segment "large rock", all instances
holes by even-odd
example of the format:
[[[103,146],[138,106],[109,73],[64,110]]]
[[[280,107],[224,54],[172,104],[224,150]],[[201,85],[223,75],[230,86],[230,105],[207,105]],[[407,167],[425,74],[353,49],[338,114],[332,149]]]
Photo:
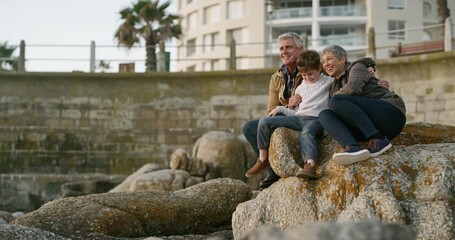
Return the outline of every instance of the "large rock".
[[[272,166],[279,175],[284,177],[270,187],[259,193],[255,199],[239,204],[233,216],[233,232],[236,239],[244,236],[249,232],[264,225],[273,224],[282,229],[294,228],[304,223],[322,221],[353,222],[371,220],[378,220],[382,222],[404,224],[410,226],[414,231],[417,239],[433,239],[450,240],[455,238],[455,203],[454,177],[455,153],[455,127],[423,124],[407,125],[402,135],[393,141],[393,148],[381,156],[348,166],[340,166],[329,160],[339,145],[326,135],[319,143],[320,158],[318,172],[322,178],[315,181],[300,179],[293,177],[298,168],[296,161],[301,161],[298,146],[298,132],[286,129],[277,129],[273,135],[270,150],[270,161]],[[407,141],[406,136],[412,139]]]
[[[220,131],[211,131],[200,137],[196,142],[193,148],[192,157],[196,159],[200,159],[214,168],[213,173],[215,175],[208,179],[219,178],[217,177],[245,180],[245,174],[248,162],[246,153],[244,150],[244,145],[236,136],[231,133]]]
[[[202,183],[183,190],[172,192],[159,192],[109,193],[59,199],[43,205],[40,209],[13,220],[10,224],[29,226],[52,232],[73,239],[103,239],[110,237],[136,238],[140,237],[210,233],[230,226],[232,214],[238,204],[251,198],[251,189],[242,181],[224,178],[220,178]]]

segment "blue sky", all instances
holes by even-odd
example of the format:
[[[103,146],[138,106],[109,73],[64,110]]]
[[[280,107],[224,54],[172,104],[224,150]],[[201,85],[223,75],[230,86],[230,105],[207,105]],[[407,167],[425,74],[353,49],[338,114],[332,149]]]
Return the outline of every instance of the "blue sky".
[[[114,33],[121,22],[118,12],[124,8],[129,7],[138,0],[0,0],[0,42],[8,41],[8,45],[19,45],[20,41],[24,40],[26,44],[26,58],[30,59],[26,64],[26,70],[35,71],[67,72],[75,70],[89,72],[89,61],[83,60],[89,58],[90,54],[89,46],[92,40],[98,47],[96,53],[97,59],[113,59],[121,61],[110,61],[111,68],[108,72],[118,72],[118,62],[132,62],[133,60],[145,58],[145,49],[133,49],[129,51],[116,48],[117,43],[114,38]],[[136,72],[145,72],[144,62],[136,62]],[[52,47],[43,45],[74,45],[74,47]],[[173,5],[168,9],[175,14],[175,6]],[[60,61],[50,60],[52,58],[59,58],[66,59]],[[18,50],[14,54],[18,56]],[[80,59],[75,61],[69,59]]]

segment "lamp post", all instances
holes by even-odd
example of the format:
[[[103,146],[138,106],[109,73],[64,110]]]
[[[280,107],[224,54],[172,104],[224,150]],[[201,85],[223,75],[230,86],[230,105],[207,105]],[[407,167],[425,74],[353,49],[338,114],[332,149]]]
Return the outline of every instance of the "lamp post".
[[[267,0],[266,5],[268,20],[269,29],[268,34],[268,43],[267,45],[268,51],[265,51],[269,53],[269,67],[272,67],[272,44],[273,40],[272,31],[272,16],[274,8],[272,0]]]

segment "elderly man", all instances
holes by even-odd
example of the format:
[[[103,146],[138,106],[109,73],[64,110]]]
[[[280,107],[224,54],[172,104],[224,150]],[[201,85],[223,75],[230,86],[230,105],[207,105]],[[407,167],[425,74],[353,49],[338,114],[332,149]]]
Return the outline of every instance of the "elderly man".
[[[297,33],[289,32],[281,35],[278,38],[280,57],[283,64],[271,77],[269,85],[269,94],[268,99],[267,114],[277,106],[286,106],[290,108],[294,108],[299,105],[301,101],[301,97],[294,94],[295,89],[302,81],[302,76],[298,74],[297,61],[300,52],[304,50],[303,43],[300,37]],[[248,121],[243,127],[243,131],[244,135],[254,150],[258,156],[259,152],[257,144],[257,130],[259,119]],[[268,187],[280,178],[273,170],[272,168],[269,168],[267,177],[262,181],[260,183],[259,188],[263,189]],[[260,165],[259,168],[265,168],[269,165]],[[260,162],[256,164],[261,164]]]

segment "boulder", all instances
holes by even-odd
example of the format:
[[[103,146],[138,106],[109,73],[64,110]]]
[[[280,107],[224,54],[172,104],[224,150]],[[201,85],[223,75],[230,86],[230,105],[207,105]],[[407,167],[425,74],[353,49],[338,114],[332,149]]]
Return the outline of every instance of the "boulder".
[[[163,166],[157,164],[153,164],[149,163],[144,165],[139,169],[135,172],[129,176],[122,182],[118,185],[111,189],[109,192],[126,192],[133,191],[131,188],[133,181],[134,183],[137,179],[137,178],[144,174],[155,171],[160,170],[164,168]]]
[[[244,145],[234,134],[221,131],[211,131],[201,136],[196,142],[193,148],[192,157],[196,159],[199,159],[213,167],[213,170],[208,170],[214,175],[209,177],[207,179],[213,179],[218,177],[245,180],[245,176],[244,176],[248,162],[247,156],[244,150]]]
[[[455,146],[455,127],[425,124],[408,124],[401,135],[392,141],[393,148],[380,156],[347,166],[340,166],[330,160],[333,153],[340,147],[335,141],[326,135],[319,141],[318,173],[321,179],[315,180],[300,179],[293,176],[298,169],[297,161],[301,161],[298,144],[298,132],[282,128],[276,130],[272,137],[269,160],[272,167],[283,178],[258,194],[256,198],[240,204],[233,215],[232,226],[234,237],[239,238],[264,225],[275,225],[281,229],[293,228],[309,222],[334,221],[344,223],[375,220],[385,223],[405,224],[413,230],[417,239],[436,239],[447,240],[455,238],[454,206]],[[412,140],[406,140],[406,136]]]
[[[174,191],[183,189],[187,187],[187,182],[192,182],[188,179],[192,178],[190,174],[183,170],[178,170],[165,169],[147,173],[146,173],[137,177],[132,183],[130,187],[130,191],[134,192],[145,191]]]
[[[103,239],[107,237],[132,238],[158,236],[196,234],[203,234],[218,231],[224,228],[230,228],[232,214],[238,204],[251,198],[251,190],[243,181],[224,178],[208,181],[176,192],[127,192],[96,194],[84,196],[63,198],[49,202],[37,210],[12,220],[11,225],[20,225],[38,228],[72,239]]]
[[[179,148],[180,149],[175,150],[173,154],[171,156],[170,166],[172,170],[184,170],[188,172],[191,176],[201,177],[205,178],[206,174],[207,176],[208,167],[205,162],[200,159],[196,159],[189,156],[187,152],[183,149]]]

